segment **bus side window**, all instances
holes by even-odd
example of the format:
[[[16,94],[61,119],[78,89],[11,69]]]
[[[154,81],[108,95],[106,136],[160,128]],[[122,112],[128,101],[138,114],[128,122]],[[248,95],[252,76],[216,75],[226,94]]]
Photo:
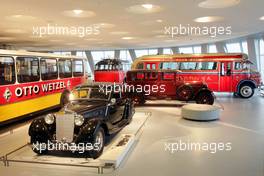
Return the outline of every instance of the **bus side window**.
[[[242,68],[242,66],[240,62],[235,62],[234,67],[235,70],[241,70]]]
[[[227,64],[227,68],[226,75],[229,76],[231,75],[231,62],[230,62],[228,63]]]
[[[144,69],[143,63],[138,63],[137,68],[138,69]]]
[[[57,79],[58,77],[57,60],[55,59],[48,59],[43,58],[40,60],[41,66],[40,65],[41,69],[41,76],[42,80],[48,80]]]
[[[76,76],[83,76],[84,75],[83,64],[83,60],[73,60],[73,75]]]
[[[59,66],[59,77],[61,78],[65,78],[72,77],[72,64],[71,60],[67,59],[60,59],[58,63],[60,64],[58,64]]]
[[[221,76],[224,76],[225,74],[225,64],[223,63],[221,63]]]
[[[17,74],[18,82],[21,83],[31,82],[38,81],[40,80],[39,63],[39,59],[34,57],[17,57],[16,61],[17,67]]]
[[[13,58],[9,57],[0,57],[0,85],[4,85],[13,84],[15,83],[15,64]]]

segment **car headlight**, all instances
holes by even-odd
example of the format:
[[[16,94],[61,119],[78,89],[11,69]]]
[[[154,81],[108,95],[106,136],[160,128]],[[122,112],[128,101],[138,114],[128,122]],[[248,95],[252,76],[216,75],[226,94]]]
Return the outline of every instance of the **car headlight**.
[[[47,114],[44,119],[47,124],[49,124],[49,125],[54,123],[55,119],[53,114]]]
[[[81,126],[84,122],[84,117],[81,115],[76,114],[75,116],[75,120],[74,121],[76,126]]]

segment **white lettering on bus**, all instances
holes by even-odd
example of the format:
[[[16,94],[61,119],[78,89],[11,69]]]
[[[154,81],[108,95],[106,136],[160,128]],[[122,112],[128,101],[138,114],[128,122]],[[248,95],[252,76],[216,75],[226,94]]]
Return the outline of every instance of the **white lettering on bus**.
[[[19,87],[15,89],[15,94],[18,98],[19,97],[23,95],[23,91],[22,88]]]
[[[43,92],[47,92],[55,90],[58,90],[66,88],[65,83],[63,82],[55,82],[53,83],[43,84],[42,86],[42,90]]]

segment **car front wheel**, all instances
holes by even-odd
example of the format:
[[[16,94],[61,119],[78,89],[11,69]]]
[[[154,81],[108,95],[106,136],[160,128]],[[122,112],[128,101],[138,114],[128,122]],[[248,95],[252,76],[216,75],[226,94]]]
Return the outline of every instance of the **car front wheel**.
[[[105,141],[105,135],[104,131],[102,127],[100,127],[95,133],[93,137],[92,142],[94,148],[91,153],[91,158],[95,159],[99,157],[102,153],[104,149]]]

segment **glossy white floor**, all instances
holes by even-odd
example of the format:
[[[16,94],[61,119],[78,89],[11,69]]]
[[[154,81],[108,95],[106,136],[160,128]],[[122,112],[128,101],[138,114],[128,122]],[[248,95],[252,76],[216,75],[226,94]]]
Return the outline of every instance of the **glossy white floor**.
[[[158,176],[162,175],[209,176],[233,176],[237,175],[242,176],[264,176],[264,98],[259,96],[255,96],[248,100],[244,99],[234,98],[230,95],[218,95],[218,100],[224,107],[219,121],[207,122],[198,122],[181,119],[180,114],[180,108],[165,106],[155,106],[155,105],[138,108],[138,109],[152,112],[152,116],[147,121],[140,139],[134,148],[118,170],[114,171],[105,171],[105,175],[119,175],[128,176],[143,175]],[[13,164],[6,169],[1,163],[0,170],[0,175],[6,176],[9,175],[52,175],[61,176],[84,175],[98,175],[96,170],[84,168],[40,165],[18,164]],[[179,141],[202,143],[231,143],[231,151],[218,151],[214,154],[209,151],[202,151],[194,150],[169,152],[168,148],[165,148],[165,144],[172,143],[179,143]],[[162,102],[154,102],[154,104],[163,103]]]

